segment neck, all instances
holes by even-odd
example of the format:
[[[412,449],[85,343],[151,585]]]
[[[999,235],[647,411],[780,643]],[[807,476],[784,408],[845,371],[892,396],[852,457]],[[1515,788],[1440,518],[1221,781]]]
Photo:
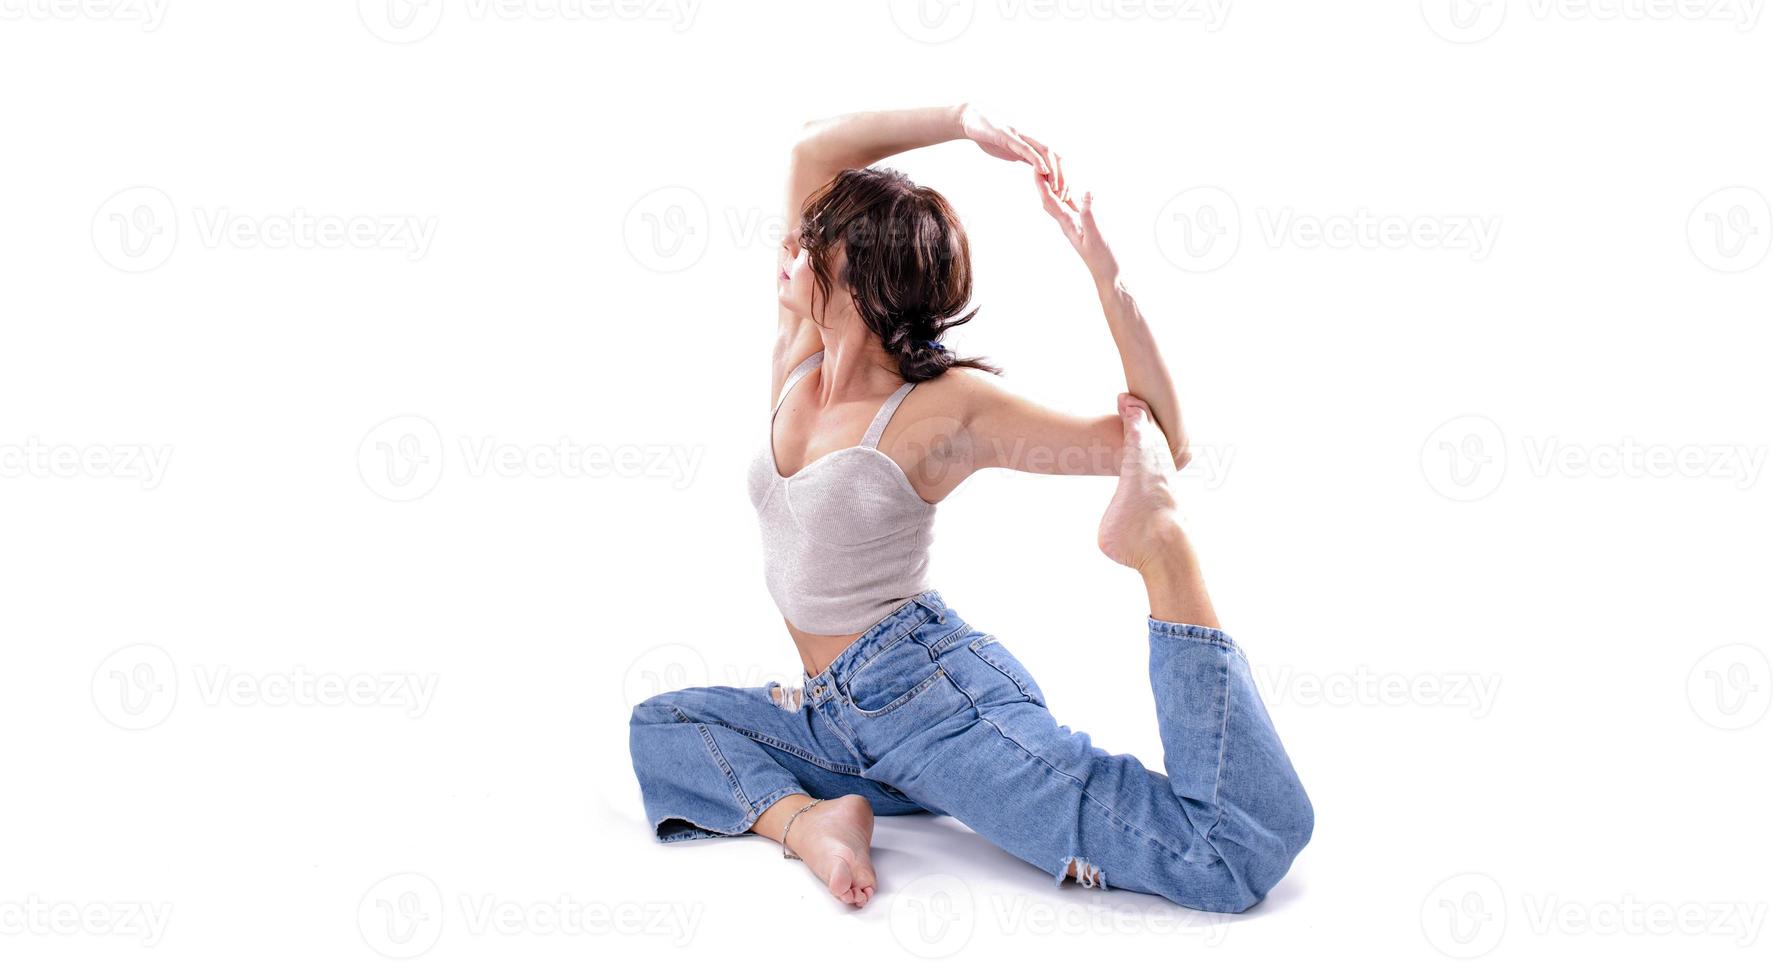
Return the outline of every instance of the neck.
[[[824,354],[820,364],[819,398],[822,404],[845,400],[853,396],[872,395],[884,390],[895,389],[902,383],[895,360],[884,350],[872,332],[859,324],[846,324],[824,330]]]

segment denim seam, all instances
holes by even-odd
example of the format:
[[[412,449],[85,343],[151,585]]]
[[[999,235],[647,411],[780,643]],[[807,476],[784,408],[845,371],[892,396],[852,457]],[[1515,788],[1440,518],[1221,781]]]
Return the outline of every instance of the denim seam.
[[[1036,696],[1031,679],[1026,682],[1002,664],[984,652],[983,648],[994,643],[1000,643],[994,635],[987,634],[967,645],[969,652],[1010,681],[1027,701],[1046,707],[1044,697]]]
[[[938,658],[944,653],[960,644],[965,634],[972,631],[964,624],[951,631],[931,644],[926,644],[933,658]]]
[[[748,811],[743,827],[738,830],[734,831],[734,835],[743,833],[753,826],[766,810],[775,803],[788,796],[804,792],[804,788],[796,785],[774,791],[760,798],[759,802],[753,805]]]
[[[1056,776],[1075,785],[1082,797],[1098,807],[1133,834],[1168,852],[1177,858],[1186,861],[1186,856],[1161,839],[1152,836],[1110,806],[1093,796],[1080,779],[1058,767],[1048,760],[1030,750],[1010,735],[989,716],[980,713],[980,720],[986,722],[1003,738],[1031,759],[1038,762]]]
[[[1215,769],[1211,804],[1214,812],[1214,820],[1201,836],[1216,854],[1220,852],[1214,837],[1224,820],[1224,810],[1219,801],[1221,787],[1224,781],[1226,760],[1225,754],[1230,710],[1229,664],[1221,663],[1218,667],[1218,705],[1221,715],[1221,725],[1217,735],[1218,755]]]
[[[823,721],[832,734],[844,745],[859,762],[864,759],[856,744],[852,733],[847,733],[845,725],[841,724],[841,717],[835,713],[829,714],[822,711],[815,711],[816,717]]]
[[[904,629],[888,640],[880,642],[873,653],[866,659],[844,671],[841,683],[846,692],[850,687],[854,677],[880,656],[896,647],[919,627],[935,617],[928,608],[919,603],[922,613],[917,620],[906,625]],[[839,679],[833,677],[834,682]]]
[[[938,680],[947,675],[947,671],[938,663],[933,673],[918,682],[910,689],[879,709],[871,710],[863,709],[852,701],[849,706],[851,710],[870,721],[882,718],[898,710],[930,689]]]
[[[707,749],[721,771],[725,774],[739,806],[750,807],[750,802],[745,796],[734,771],[719,749],[707,724],[691,720],[687,714],[673,704],[669,709],[680,718],[683,723],[693,725],[701,736]]]
[[[731,725],[723,726],[752,740],[786,752],[826,770],[845,775],[861,775],[860,767],[847,765],[826,760],[812,755],[797,746],[782,741],[764,733]]]
[[[1170,638],[1194,639],[1241,653],[1241,647],[1219,628],[1172,622],[1148,617],[1148,627],[1151,632]]]

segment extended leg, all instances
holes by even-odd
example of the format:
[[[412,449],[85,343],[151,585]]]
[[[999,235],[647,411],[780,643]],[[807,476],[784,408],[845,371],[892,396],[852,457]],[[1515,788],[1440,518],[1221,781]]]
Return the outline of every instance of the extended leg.
[[[1165,772],[1151,771],[1136,758],[1096,748],[1086,734],[1058,724],[1041,699],[959,652],[944,655],[944,666],[978,709],[973,721],[912,737],[876,762],[868,774],[899,788],[929,808],[950,814],[1001,847],[1058,877],[1157,894],[1189,907],[1220,912],[1240,912],[1261,901],[1310,837],[1313,814],[1259,697],[1242,650],[1220,629],[1177,513],[1169,479],[1175,469],[1167,454],[1150,452],[1163,441],[1140,402],[1122,399],[1126,435],[1122,482],[1101,526],[1100,541],[1109,556],[1142,572],[1151,602],[1148,630],[1151,685],[1164,752]]]
[[[1149,598],[1150,673],[1169,780],[1197,832],[1224,859],[1240,866],[1240,886],[1258,897],[1283,875],[1312,832],[1315,814],[1257,692],[1244,652],[1219,627],[1196,556],[1183,527],[1172,484],[1175,468],[1162,435],[1142,401],[1124,394],[1120,398],[1124,435],[1121,481],[1100,526],[1099,539],[1105,554],[1141,572]]]

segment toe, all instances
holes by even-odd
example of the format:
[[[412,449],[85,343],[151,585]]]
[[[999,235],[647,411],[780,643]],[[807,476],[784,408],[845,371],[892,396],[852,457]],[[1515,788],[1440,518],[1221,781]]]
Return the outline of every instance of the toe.
[[[842,900],[848,901],[853,885],[853,879],[849,865],[839,860],[833,870],[828,885],[830,891],[832,895]]]

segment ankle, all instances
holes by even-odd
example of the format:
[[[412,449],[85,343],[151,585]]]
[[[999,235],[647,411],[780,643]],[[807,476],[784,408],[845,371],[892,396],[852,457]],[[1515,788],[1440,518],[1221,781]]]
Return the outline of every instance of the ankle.
[[[1134,567],[1150,587],[1155,581],[1160,584],[1172,583],[1190,573],[1194,564],[1192,548],[1179,518],[1170,517],[1155,523],[1146,535],[1147,547],[1142,558]]]
[[[1193,550],[1179,523],[1155,535],[1159,543],[1138,567],[1147,591],[1151,618],[1163,621],[1184,623],[1217,628],[1219,624],[1206,590],[1205,583]]]

